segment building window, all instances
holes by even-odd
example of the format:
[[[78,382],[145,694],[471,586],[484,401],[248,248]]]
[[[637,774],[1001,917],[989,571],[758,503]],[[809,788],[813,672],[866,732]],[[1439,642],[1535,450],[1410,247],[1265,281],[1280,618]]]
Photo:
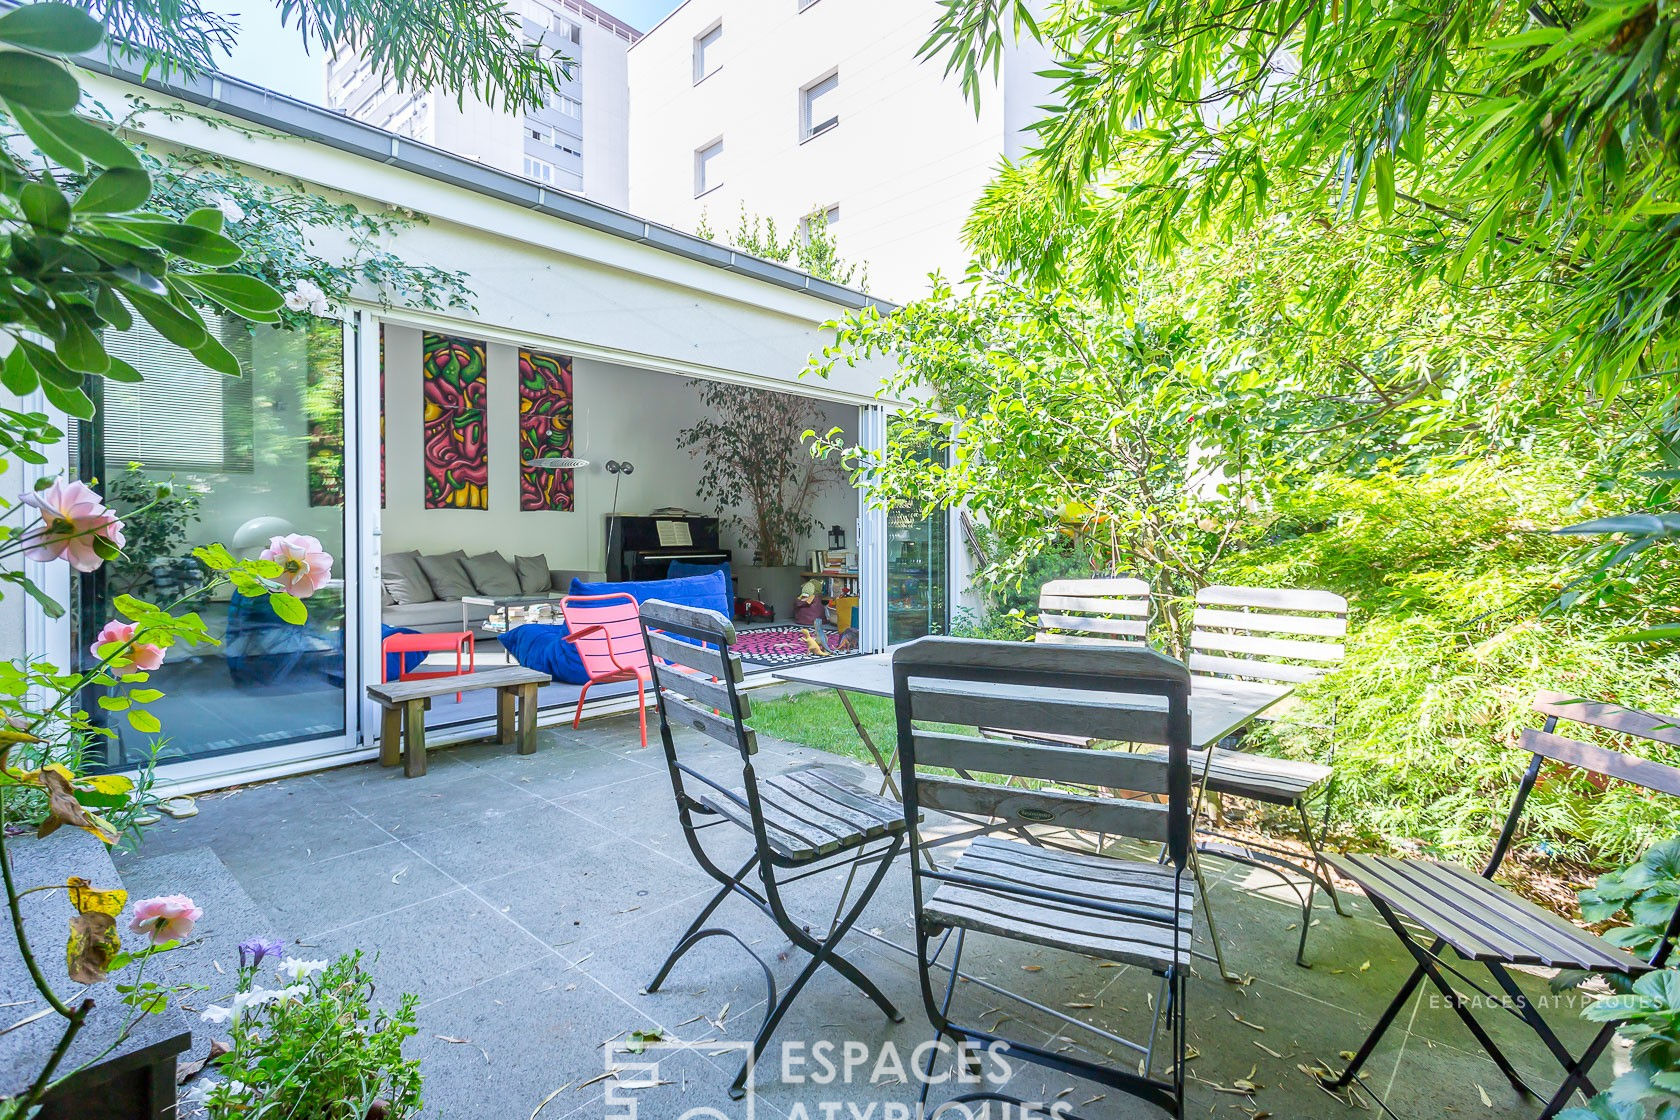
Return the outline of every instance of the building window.
[[[578,119],[581,115],[581,101],[573,97],[562,95],[558,98],[557,109],[563,115]]]
[[[832,231],[839,221],[840,211],[838,204],[812,211],[801,220],[801,233],[808,242],[818,230]]]
[[[719,23],[695,39],[693,49],[693,81],[697,84],[719,68],[721,60],[720,43],[723,26]]]
[[[525,177],[545,183],[552,183],[554,166],[544,161],[525,156],[523,163]]]
[[[527,123],[526,130],[528,138],[538,142],[551,145],[555,143],[555,134],[551,127],[538,123],[533,124]]]
[[[803,88],[800,93],[801,111],[801,139],[808,139],[828,130],[838,124],[838,72],[829,75]]]
[[[696,150],[694,170],[696,197],[704,194],[720,185],[722,181],[723,166],[722,159],[724,147],[722,138]]]

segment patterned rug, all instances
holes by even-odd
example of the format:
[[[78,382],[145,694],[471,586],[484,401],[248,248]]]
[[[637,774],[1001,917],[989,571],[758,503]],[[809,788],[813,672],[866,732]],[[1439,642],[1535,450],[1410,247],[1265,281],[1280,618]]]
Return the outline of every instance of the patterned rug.
[[[764,664],[786,664],[813,659],[813,655],[806,643],[806,635],[814,635],[814,628],[790,624],[778,624],[740,631],[734,648],[744,660]],[[831,631],[826,634],[827,648],[837,651],[840,641],[839,635]]]

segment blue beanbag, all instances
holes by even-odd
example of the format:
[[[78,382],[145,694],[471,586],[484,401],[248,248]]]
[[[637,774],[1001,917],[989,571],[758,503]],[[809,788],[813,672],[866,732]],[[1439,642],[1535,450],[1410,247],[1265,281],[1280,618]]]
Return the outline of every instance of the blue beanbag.
[[[732,596],[734,586],[730,561],[697,563],[681,560],[672,560],[668,569],[668,579],[676,579],[700,576],[716,571],[721,571],[724,576],[725,591]],[[725,611],[726,617],[731,612]]]
[[[563,623],[530,623],[510,629],[500,636],[501,645],[520,665],[547,673],[557,681],[575,684],[586,684],[589,678],[573,645],[566,640],[570,629]]]
[[[388,681],[395,681],[405,672],[411,671],[417,667],[427,658],[426,651],[409,651],[401,654],[394,652],[386,655],[384,679]],[[382,639],[397,634],[412,634],[420,632],[411,628],[391,626],[381,623]],[[399,656],[403,664],[398,665]]]
[[[655,600],[715,610],[727,618],[731,617],[733,608],[731,588],[722,569],[714,569],[703,575],[649,581],[586,583],[574,576],[570,590],[570,595],[601,595],[621,592],[628,593],[639,603]]]

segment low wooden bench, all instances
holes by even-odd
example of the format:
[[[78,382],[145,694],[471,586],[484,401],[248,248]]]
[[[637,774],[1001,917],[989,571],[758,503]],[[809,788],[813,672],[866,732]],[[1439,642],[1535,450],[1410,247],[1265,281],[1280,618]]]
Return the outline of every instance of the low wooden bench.
[[[394,766],[399,762],[399,744],[407,778],[423,776],[427,771],[424,720],[434,696],[493,688],[497,691],[497,741],[503,744],[514,742],[516,704],[518,754],[532,754],[536,748],[537,689],[553,680],[547,673],[515,665],[444,677],[413,679],[367,686],[367,696],[383,708],[380,754],[381,765]]]

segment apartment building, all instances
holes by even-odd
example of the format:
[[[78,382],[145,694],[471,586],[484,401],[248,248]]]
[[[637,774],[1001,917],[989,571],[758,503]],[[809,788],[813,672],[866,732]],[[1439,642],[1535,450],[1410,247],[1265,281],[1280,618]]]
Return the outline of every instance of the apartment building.
[[[367,61],[349,52],[334,57],[327,63],[327,99],[329,107],[361,121],[494,167],[622,209],[628,207],[628,116],[627,51],[641,37],[637,30],[585,0],[509,0],[509,9],[519,17],[527,43],[559,51],[572,60],[571,75],[546,105],[522,115],[507,114],[471,97],[462,104],[440,90],[402,90],[386,85],[373,75]]]
[[[638,215],[692,231],[703,218],[722,236],[735,228],[740,209],[787,224],[819,220],[832,226],[844,257],[866,263],[871,291],[901,301],[925,292],[930,270],[961,278],[967,259],[960,234],[968,211],[1003,157],[1019,155],[1031,143],[1024,131],[1047,99],[1046,58],[1036,46],[1012,49],[976,111],[940,62],[915,58],[941,10],[936,0],[689,0],[630,48],[629,206]]]

